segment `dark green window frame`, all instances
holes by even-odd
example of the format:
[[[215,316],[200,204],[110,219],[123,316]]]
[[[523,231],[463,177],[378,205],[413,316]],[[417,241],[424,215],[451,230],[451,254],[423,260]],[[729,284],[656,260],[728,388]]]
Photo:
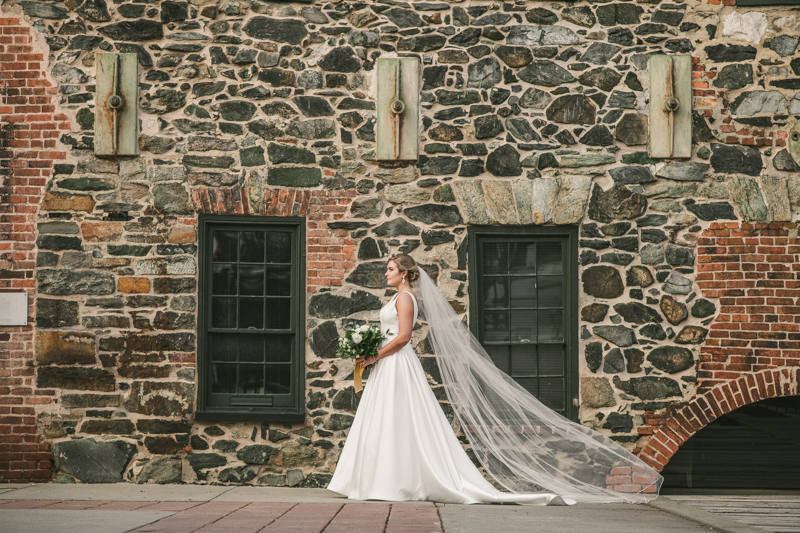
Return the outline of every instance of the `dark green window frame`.
[[[483,329],[485,311],[483,301],[484,287],[483,258],[485,245],[501,242],[543,242],[556,240],[562,242],[562,265],[563,273],[562,294],[563,299],[564,347],[564,416],[577,421],[578,415],[578,375],[578,227],[549,227],[545,226],[517,227],[491,227],[473,226],[468,228],[468,239],[469,297],[470,305],[469,314],[471,331],[482,345],[486,346]]]
[[[198,331],[198,395],[196,420],[282,421],[297,422],[305,420],[304,396],[305,390],[304,362],[305,356],[306,220],[299,217],[269,217],[200,215],[198,224],[200,273]],[[286,233],[291,236],[290,265],[282,261],[275,266],[290,267],[289,296],[279,295],[274,297],[276,303],[281,298],[288,301],[288,321],[277,328],[268,328],[270,315],[266,314],[261,328],[240,328],[241,322],[225,328],[212,327],[213,236],[215,231],[242,232],[271,232]],[[215,334],[230,340],[236,338],[236,347],[231,349],[230,364],[236,367],[238,377],[233,392],[222,393],[214,390],[212,342]],[[250,343],[258,342],[257,335],[263,339],[265,377],[260,383],[262,390],[242,391],[242,366],[252,364],[250,361],[242,362],[243,342],[239,339],[248,338]],[[269,369],[279,367],[279,374],[286,371],[279,366],[285,366],[290,372],[287,392],[277,392],[276,386],[269,390]],[[268,341],[288,337],[287,341],[279,341],[290,350],[287,362],[269,360]],[[248,264],[237,250],[235,261],[237,273],[244,264],[253,270],[254,263]],[[265,306],[271,302],[267,285],[268,278],[264,278],[264,294]],[[269,270],[269,246],[265,244],[266,261],[264,269],[266,277]],[[236,302],[246,299],[240,293],[241,287],[237,281]],[[281,286],[281,291],[286,292],[286,286]],[[249,365],[245,370],[257,367]]]

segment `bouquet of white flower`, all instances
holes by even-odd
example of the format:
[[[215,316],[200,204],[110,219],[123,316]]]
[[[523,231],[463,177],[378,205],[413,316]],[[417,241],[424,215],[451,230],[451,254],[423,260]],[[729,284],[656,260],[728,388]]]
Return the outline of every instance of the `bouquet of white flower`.
[[[339,339],[339,345],[335,354],[341,358],[357,359],[359,357],[367,357],[377,355],[380,344],[391,334],[387,328],[386,336],[381,332],[378,326],[365,324],[345,331],[345,336]],[[357,364],[354,370],[354,384],[356,392],[362,390],[361,379],[363,368]]]

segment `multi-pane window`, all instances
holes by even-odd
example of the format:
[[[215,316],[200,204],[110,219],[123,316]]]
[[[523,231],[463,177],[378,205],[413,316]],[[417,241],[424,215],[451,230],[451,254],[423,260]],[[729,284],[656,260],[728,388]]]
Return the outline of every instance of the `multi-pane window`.
[[[304,223],[303,219],[236,217],[202,217],[200,222],[201,244],[200,385],[199,418],[269,418],[277,420],[302,420],[303,375],[302,370],[304,338],[303,318],[304,260]]]
[[[574,300],[574,232],[554,229],[532,233],[502,233],[500,228],[470,228],[470,287],[472,328],[494,363],[523,387],[549,407],[566,416],[572,416],[572,375],[575,371],[576,321]]]

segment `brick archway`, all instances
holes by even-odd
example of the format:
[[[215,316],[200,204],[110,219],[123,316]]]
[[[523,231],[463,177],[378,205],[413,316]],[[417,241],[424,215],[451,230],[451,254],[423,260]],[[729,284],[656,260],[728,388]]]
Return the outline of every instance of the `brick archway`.
[[[707,390],[689,402],[671,409],[665,414],[660,426],[654,432],[649,442],[639,454],[640,458],[660,472],[682,444],[698,431],[719,417],[741,407],[761,400],[800,394],[800,370],[796,367],[783,367],[746,374]]]

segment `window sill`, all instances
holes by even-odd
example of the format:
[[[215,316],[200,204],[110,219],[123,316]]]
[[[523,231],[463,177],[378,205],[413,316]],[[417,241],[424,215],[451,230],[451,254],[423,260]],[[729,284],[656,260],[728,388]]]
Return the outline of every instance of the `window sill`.
[[[252,408],[228,409],[215,409],[197,410],[195,413],[195,420],[201,420],[218,421],[222,420],[237,421],[264,421],[287,422],[305,422],[305,411],[299,413],[297,412],[285,410],[274,410],[257,407]]]

